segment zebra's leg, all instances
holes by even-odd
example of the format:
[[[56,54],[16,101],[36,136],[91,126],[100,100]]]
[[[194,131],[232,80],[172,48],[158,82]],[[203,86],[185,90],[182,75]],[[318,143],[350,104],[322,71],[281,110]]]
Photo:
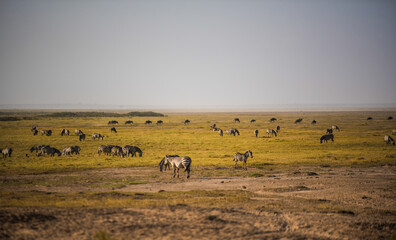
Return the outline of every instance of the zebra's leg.
[[[179,179],[179,168],[177,168],[177,176]]]
[[[177,168],[173,167],[174,173],[173,174],[173,178],[175,178],[176,173],[176,169]]]
[[[190,176],[190,168],[188,168],[187,171],[187,180]]]
[[[234,167],[236,170],[237,166],[237,161],[235,161],[235,167]]]

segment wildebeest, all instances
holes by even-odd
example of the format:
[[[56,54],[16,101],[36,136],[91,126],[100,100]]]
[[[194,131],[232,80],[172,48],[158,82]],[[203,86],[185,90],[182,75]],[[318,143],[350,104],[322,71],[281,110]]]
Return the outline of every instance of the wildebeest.
[[[277,118],[273,118],[275,117],[272,118],[268,121],[272,122],[277,121]]]
[[[274,135],[275,135],[276,138],[277,136],[277,132],[275,130],[271,129],[267,129],[266,131],[268,136],[269,134]]]
[[[65,135],[69,136],[70,132],[70,131],[66,129],[62,129],[61,134],[59,135],[63,136]]]
[[[129,120],[127,121],[125,121],[125,125],[129,124],[133,124],[133,121]]]
[[[79,141],[83,141],[84,140],[85,141],[86,136],[83,132],[83,134],[79,135]]]
[[[314,125],[318,122],[315,120],[314,120],[310,123]]]
[[[119,156],[124,157],[124,154],[121,147],[119,146],[114,146],[111,148],[111,152],[112,156]]]
[[[327,129],[326,132],[326,134],[332,134],[333,133],[333,129]]]
[[[392,120],[393,118],[394,117],[390,116],[386,119],[388,120]]]
[[[255,130],[254,131],[255,136],[257,139],[259,132],[259,130],[257,129]]]
[[[99,141],[99,139],[103,140],[104,137],[105,136],[98,133],[94,133],[93,132],[92,137],[93,140],[98,139]]]
[[[237,167],[237,163],[238,161],[242,161],[243,163],[243,167],[246,171],[247,169],[247,158],[249,157],[253,158],[253,156],[252,151],[248,150],[245,154],[238,153],[240,152],[235,153],[234,158],[235,164],[235,168]]]
[[[392,135],[396,135],[396,129],[393,129],[392,131]]]
[[[298,119],[294,121],[296,122],[294,122],[295,124],[300,123],[301,123],[303,119],[301,118]]]
[[[108,125],[113,124],[118,124],[118,121],[114,120],[112,120],[108,122]]]
[[[164,124],[163,123],[163,121],[161,120],[159,120],[155,123],[158,125]]]
[[[51,136],[52,134],[52,130],[41,130],[41,135],[44,136],[42,135]]]
[[[240,119],[239,118],[235,118],[234,121],[235,124],[237,122],[240,123]]]
[[[340,129],[338,126],[334,125],[333,124],[332,128],[334,131],[338,131],[339,133]]]
[[[77,130],[76,128],[75,133],[77,136],[83,134],[82,130],[78,129]]]
[[[252,123],[257,122],[255,121],[257,120],[253,119],[249,122]]]
[[[235,128],[231,128],[231,129],[226,130],[226,132],[228,135],[232,135],[236,136],[236,134],[240,135],[239,131]]]
[[[148,120],[144,122],[146,123],[144,124],[148,124],[146,125],[151,124],[152,124],[152,121]]]
[[[223,130],[222,129],[218,129],[220,130],[218,131],[220,136],[223,136]]]
[[[33,133],[34,136],[38,134],[38,130],[36,128],[35,130],[34,128]]]
[[[188,119],[184,121],[184,125],[186,125],[190,123],[190,119],[189,121]]]
[[[41,148],[41,153],[38,154],[38,156],[44,155],[48,155],[53,156],[56,154],[58,154],[59,157],[61,154],[61,153],[58,149],[48,146]]]
[[[11,157],[12,151],[13,151],[12,148],[3,148],[5,149],[1,149],[1,151],[4,159],[5,158],[8,157],[6,156]]]
[[[170,169],[170,164],[167,160],[165,164],[165,157],[163,158],[162,159],[159,164],[160,169],[161,173],[164,167],[164,171],[166,171],[168,167],[169,171]],[[179,155],[167,155],[170,157],[179,157]]]
[[[49,147],[49,145],[34,145],[30,150],[31,154],[33,151],[36,151],[36,153],[39,151],[41,151],[41,148],[45,147]]]
[[[320,139],[320,141],[321,145],[323,141],[327,142],[328,140],[332,140],[330,141],[334,142],[334,135],[332,134],[325,134],[327,135],[323,135]]]
[[[117,131],[115,127],[113,127],[109,130],[111,130],[111,132],[113,132],[117,133]]]
[[[37,130],[37,126],[32,126],[31,129],[32,133],[34,130]]]
[[[373,120],[373,118],[372,117],[368,117],[367,120]]]
[[[69,146],[71,147],[67,147],[63,149],[62,154],[65,155],[70,155],[74,153],[77,155],[77,153],[78,155],[81,149],[79,146]]]
[[[140,158],[141,157],[142,157],[143,152],[142,151],[139,147],[126,145],[122,148],[122,152],[127,156],[131,155],[131,157],[137,156],[136,155],[136,153],[138,153]]]
[[[395,142],[393,138],[388,135],[385,135],[384,140],[386,143],[386,144],[390,144],[395,145]]]
[[[179,170],[180,168],[184,168],[187,173],[187,178],[191,177],[190,176],[190,172],[191,164],[192,161],[191,158],[187,156],[181,157],[172,157],[167,155],[165,158],[164,163],[165,164],[169,163],[173,168],[174,172],[173,175],[173,179],[176,175],[176,169],[177,171],[177,176],[179,179]]]
[[[111,149],[115,146],[113,145],[100,145],[98,148],[98,155],[100,156],[102,152],[106,154],[107,155],[111,154]]]
[[[277,126],[276,129],[277,134],[280,130],[280,126]]]

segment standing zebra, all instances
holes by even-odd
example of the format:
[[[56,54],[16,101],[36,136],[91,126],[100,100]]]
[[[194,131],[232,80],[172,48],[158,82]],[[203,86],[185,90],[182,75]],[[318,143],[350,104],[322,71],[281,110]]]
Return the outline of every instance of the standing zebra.
[[[232,135],[236,136],[236,134],[240,135],[239,131],[237,129],[233,128],[226,130],[226,132],[228,135]]]
[[[276,131],[275,131],[272,129],[267,129],[266,133],[267,131],[267,135],[272,134],[270,135],[275,135],[276,138],[277,134]]]
[[[277,126],[276,129],[277,134],[280,130],[280,126]]]
[[[255,130],[254,131],[255,136],[257,139],[259,132],[259,130],[257,129]]]
[[[338,126],[334,125],[332,127],[333,132],[334,131],[338,131],[339,133],[340,129]]]
[[[243,167],[246,171],[247,170],[246,161],[247,163],[247,158],[249,157],[253,158],[253,156],[252,151],[248,150],[245,154],[242,154],[238,152],[237,154],[236,152],[234,156],[235,166],[236,169],[237,164],[238,161],[242,161],[243,163]]]
[[[334,135],[332,134],[325,134],[327,135],[323,135],[320,139],[320,143],[322,144],[322,142],[327,142],[328,140],[332,140],[330,141],[334,142]]]
[[[395,145],[395,142],[393,138],[388,135],[385,135],[384,140],[386,143],[386,144],[390,144]]]
[[[222,129],[218,129],[220,130],[218,131],[220,136],[223,136],[223,130]]]
[[[168,162],[171,166],[172,165],[174,171],[173,175],[173,179],[176,175],[176,169],[177,171],[177,176],[179,179],[179,170],[180,168],[184,168],[187,173],[187,178],[191,177],[190,176],[190,172],[191,162],[192,162],[191,158],[187,156],[181,157],[172,157],[167,155],[164,160],[163,164],[167,164]]]

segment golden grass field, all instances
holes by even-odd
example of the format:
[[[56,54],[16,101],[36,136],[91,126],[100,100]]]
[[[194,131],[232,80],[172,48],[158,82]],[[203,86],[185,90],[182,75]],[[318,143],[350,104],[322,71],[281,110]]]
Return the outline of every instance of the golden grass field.
[[[31,120],[0,122],[0,148],[13,147],[12,157],[0,161],[0,220],[6,224],[0,229],[0,238],[70,239],[75,237],[89,239],[171,238],[176,239],[193,238],[210,238],[206,235],[215,233],[203,231],[199,224],[195,226],[196,236],[175,235],[165,227],[151,226],[152,221],[161,223],[174,212],[198,217],[200,221],[220,224],[214,239],[296,238],[313,239],[395,237],[395,182],[396,147],[384,143],[384,135],[391,135],[396,125],[396,120],[387,120],[387,116],[396,116],[395,111],[357,111],[335,112],[215,113],[170,113],[165,117],[132,117],[42,118]],[[34,221],[47,222],[47,218],[29,221],[19,220],[38,212],[43,216],[53,216],[61,222],[80,219],[78,212],[101,218],[105,212],[115,208],[124,210],[114,212],[119,222],[127,221],[128,217],[116,215],[128,209],[133,209],[146,217],[139,228],[124,232],[116,225],[94,225],[95,219],[87,217],[86,221],[92,225],[79,224],[86,230],[57,232],[50,227],[31,230]],[[282,220],[271,218],[273,230],[254,234],[244,233],[244,228],[224,232],[235,219],[244,216],[232,213],[230,209],[242,209],[245,214],[256,214],[245,218],[258,229],[263,228],[259,214],[285,213],[284,217],[298,222],[298,216],[304,215],[304,222],[311,227],[283,227]],[[167,154],[177,154],[181,156],[190,156],[192,160],[191,177],[188,181],[183,171],[179,179],[171,179],[171,172],[159,172],[158,163]],[[143,157],[123,158],[97,154],[98,145],[136,145],[143,150]],[[53,157],[36,155],[28,150],[36,144],[48,144],[62,151],[66,146],[77,145],[81,147],[81,155]],[[355,218],[356,224],[339,232],[324,228],[315,214],[335,214],[337,221],[332,223],[335,229]],[[251,149],[254,157],[247,160],[248,171],[234,167],[233,157],[236,152],[242,153]],[[340,126],[341,132],[335,132],[334,142],[319,144],[319,138],[333,125]],[[241,136],[221,136],[209,129],[214,122],[222,129],[237,128]],[[33,135],[30,129],[35,124],[38,130],[50,128],[53,132],[52,136]],[[278,136],[267,136],[266,129],[281,126]],[[74,129],[80,129],[88,136],[85,141],[79,142]],[[117,120],[117,133],[110,133],[109,120]],[[91,133],[100,133],[105,135],[104,141],[91,139]],[[359,225],[364,218],[371,219],[365,230]],[[62,128],[70,129],[70,136],[59,136]],[[370,193],[370,188],[377,188],[384,192],[379,198],[374,191]],[[378,227],[377,216],[385,216],[382,227]],[[340,195],[340,191],[350,191],[351,199]],[[328,191],[324,196],[312,190],[319,188]],[[371,203],[361,203],[363,197],[370,198]],[[303,118],[302,124],[294,124],[296,118]],[[126,120],[132,120],[134,125],[123,125]],[[254,137],[254,129],[259,129],[259,138]],[[156,120],[164,120],[163,125],[155,125]],[[279,120],[270,124],[270,117],[275,117]],[[153,125],[144,125],[145,120],[153,121]],[[182,124],[187,118],[192,122],[187,125]],[[327,196],[334,189],[339,189],[333,193],[333,197]],[[233,123],[237,116],[242,123]],[[312,195],[300,196],[301,192]],[[365,120],[370,116],[374,119],[369,121]],[[162,216],[161,211],[170,213]],[[316,119],[316,126],[310,123]]]

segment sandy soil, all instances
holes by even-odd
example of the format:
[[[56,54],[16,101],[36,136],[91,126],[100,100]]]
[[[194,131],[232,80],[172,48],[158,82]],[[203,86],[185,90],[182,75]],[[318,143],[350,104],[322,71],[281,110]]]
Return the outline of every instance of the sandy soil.
[[[211,178],[192,175],[192,179],[168,179],[164,181],[144,184],[130,185],[117,189],[117,191],[130,192],[186,191],[197,189],[206,190],[242,190],[256,193],[255,199],[267,207],[253,209],[245,208],[242,202],[240,208],[193,207],[188,205],[174,205],[147,209],[125,208],[75,208],[0,207],[0,239],[94,239],[99,231],[107,232],[111,239],[388,239],[396,237],[396,165],[369,168],[324,168],[314,171],[307,169],[286,170],[256,178],[230,177],[225,178],[215,177]],[[92,174],[98,176],[111,174],[115,176],[146,175],[159,170],[148,168],[105,169],[88,171],[70,174]],[[28,189],[50,192],[75,192],[88,191],[89,187],[82,185],[65,186],[32,186]],[[323,211],[311,208],[312,201],[335,204],[339,208]],[[8,176],[8,178],[32,178],[36,177],[55,178],[60,174],[44,174],[27,176]],[[25,187],[13,189],[17,191],[25,191]],[[269,210],[268,203],[274,204],[273,208]],[[3,186],[0,192],[10,190]],[[282,207],[277,208],[276,202]],[[102,191],[109,191],[104,187]]]

